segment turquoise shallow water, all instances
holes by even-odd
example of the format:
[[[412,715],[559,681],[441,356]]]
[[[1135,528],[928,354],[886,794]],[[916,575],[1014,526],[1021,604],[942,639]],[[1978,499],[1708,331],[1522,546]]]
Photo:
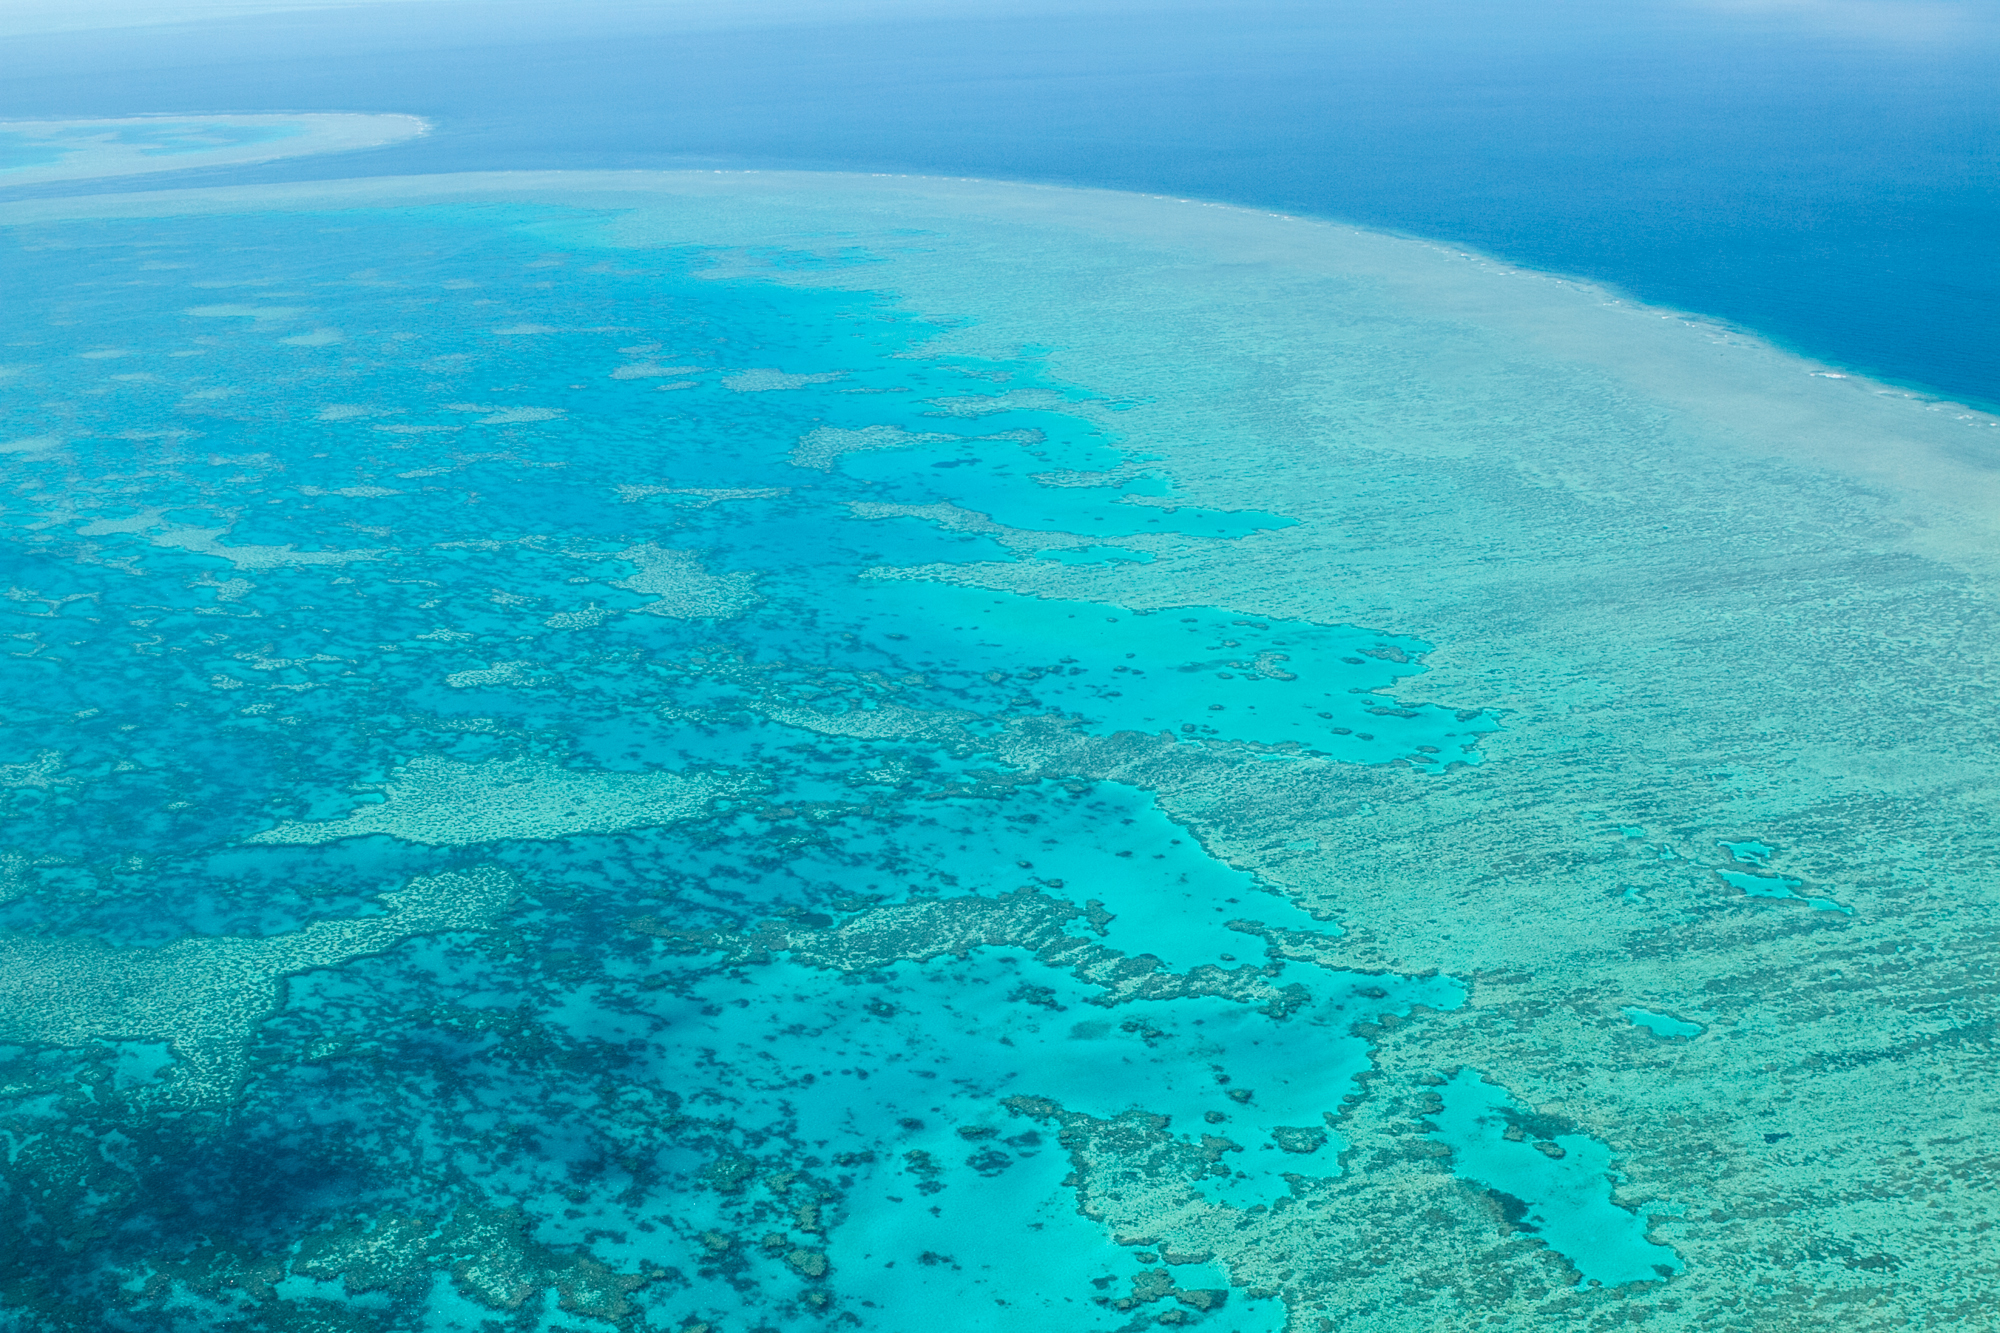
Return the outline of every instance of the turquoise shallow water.
[[[348,142],[365,141],[353,132],[358,124],[385,119],[362,116],[300,117],[220,117],[196,115],[185,117],[132,117],[82,120],[28,119],[0,131],[0,187],[31,185],[43,181],[146,172],[301,152],[325,151],[330,124],[343,124]],[[403,134],[414,132],[419,127],[402,118]]]
[[[1645,1240],[1646,1218],[1610,1203],[1609,1151],[1587,1135],[1563,1132],[1523,1111],[1497,1086],[1481,1081],[1475,1071],[1466,1070],[1444,1085],[1436,1137],[1452,1149],[1455,1170],[1495,1191],[1508,1215],[1525,1232],[1545,1237],[1550,1247],[1568,1256],[1580,1271],[1579,1285],[1613,1285],[1673,1276],[1683,1265],[1671,1248]]]
[[[48,164],[60,161],[65,155],[64,149],[16,132],[0,132],[0,171]]]
[[[55,226],[16,234],[17,318],[61,375],[9,410],[11,649],[6,657],[11,879],[0,914],[20,967],[6,1037],[13,1200],[38,1187],[58,1230],[17,1231],[9,1271],[48,1318],[224,1323],[256,1296],[355,1327],[531,1327],[540,1308],[636,1326],[798,1327],[857,1311],[867,1327],[1119,1327],[1141,1312],[1229,1329],[1274,1329],[1285,1315],[1191,1243],[1165,1263],[1080,1211],[1065,1141],[1083,1125],[1128,1125],[1157,1139],[1179,1191],[1237,1210],[1289,1205],[1292,1178],[1342,1176],[1336,1115],[1371,1065],[1362,1024],[1464,1001],[1458,983],[1285,962],[1342,929],[1211,854],[1142,788],[999,759],[1009,729],[1033,722],[1105,739],[1132,731],[1280,765],[1401,765],[1447,783],[1497,724],[1486,713],[1394,703],[1428,644],[1354,625],[1271,619],[1211,605],[1126,607],[895,578],[950,563],[1103,558],[1102,538],[1214,546],[1297,523],[1283,514],[1189,507],[1142,453],[1073,408],[1091,389],[1047,381],[1036,362],[924,356],[927,328],[886,299],[714,279],[719,256],[693,247],[629,256],[579,243],[586,217],[541,209],[463,208]],[[135,1144],[116,1184],[68,1185],[54,1153],[79,1134]],[[275,942],[194,1010],[162,998],[243,938]],[[137,997],[77,1014],[55,976],[80,965]],[[291,1255],[287,1275],[217,1281],[213,1247]]]
[[[1202,1326],[1235,1330],[1610,1327],[1891,1329],[1984,1304],[1990,1200],[1975,1188],[1986,1096],[1991,757],[1986,418],[1842,378],[1721,329],[1456,253],[1321,225],[1162,200],[967,183],[701,175],[372,182],[12,208],[1,461],[6,600],[0,758],[0,1305],[26,1329],[669,1329]]]

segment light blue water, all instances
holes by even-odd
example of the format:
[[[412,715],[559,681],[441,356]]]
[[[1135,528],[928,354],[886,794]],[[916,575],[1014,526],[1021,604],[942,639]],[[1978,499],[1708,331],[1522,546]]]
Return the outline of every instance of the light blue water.
[[[1740,842],[1720,842],[1720,846],[1729,851],[1733,859],[1740,863],[1763,868],[1768,867],[1776,849],[1762,842],[1752,840]]]
[[[1444,1084],[1433,1137],[1452,1149],[1454,1170],[1490,1190],[1508,1223],[1545,1244],[1578,1273],[1578,1287],[1660,1281],[1683,1269],[1683,1262],[1671,1247],[1647,1240],[1648,1212],[1622,1208],[1611,1195],[1617,1177],[1606,1145],[1584,1134],[1570,1132],[1521,1108],[1503,1088],[1468,1067]]]
[[[1425,784],[1459,781],[1493,720],[1388,699],[1429,645],[1364,627],[1257,618],[1228,608],[1038,599],[936,581],[966,562],[1039,558],[924,518],[870,516],[866,504],[947,505],[1062,541],[1113,530],[1162,542],[1251,543],[1289,517],[1126,504],[1174,481],[1079,409],[1090,387],[1046,383],[1034,357],[975,367],[1014,396],[968,416],[965,364],[921,353],[928,328],[886,298],[714,280],[705,252],[593,250],[584,214],[464,208],[44,226],[10,237],[15,321],[37,339],[30,384],[7,405],[5,743],[7,884],[0,924],[24,996],[2,1021],[9,1194],[57,1221],[16,1231],[0,1270],[34,1286],[13,1301],[52,1327],[217,1328],[248,1311],[371,1329],[519,1326],[810,1327],[849,1314],[871,1328],[1122,1328],[1141,1315],[1262,1333],[1286,1315],[1174,1226],[1123,1244],[1092,1212],[1091,1135],[1150,1142],[1177,1197],[1246,1217],[1345,1174],[1332,1117],[1360,1095],[1383,1018],[1459,1007],[1460,983],[1298,964],[1343,930],[1205,847],[1141,789],[1005,759],[1025,726],[1277,765],[1400,765]],[[62,1172],[75,1144],[121,1145],[86,1188]],[[802,440],[885,440],[817,467]],[[1058,484],[1127,465],[1155,469],[1128,486]]]
[[[229,124],[205,120],[185,122],[163,121],[151,124],[121,127],[104,136],[112,143],[139,145],[143,156],[169,156],[184,153],[211,151],[221,148],[277,142],[298,136],[304,132],[301,126],[277,124],[257,125]]]
[[[1044,561],[1107,578],[1185,542],[1254,544],[1294,515],[1171,506],[1175,480],[1105,422],[1098,386],[1048,382],[1035,359],[903,358],[932,330],[894,300],[699,280],[707,255],[593,251],[593,217],[501,209],[47,228],[4,255],[15,379],[0,438],[8,517],[0,926],[9,964],[0,1051],[4,1299],[52,1329],[907,1326],[1313,1328],[1176,1230],[1179,1204],[1221,1207],[1226,1228],[1327,1205],[1361,1171],[1327,1113],[1367,1095],[1380,1015],[1458,1006],[1451,978],[1344,973],[1296,962],[1343,931],[1189,838],[1141,788],[1007,763],[1026,725],[1274,767],[1382,765],[1448,794],[1494,719],[1387,701],[1429,645],[1360,626],[1255,619],[1236,607],[1034,600],[879,572]],[[801,165],[1023,177],[1218,197],[1436,235],[1743,323],[1841,363],[1975,399],[1997,400],[1990,24],[1939,39],[1785,25],[1792,10],[1405,6],[1193,9],[1164,24],[1089,13],[673,34],[566,6],[548,31],[311,14],[13,44],[8,115],[103,114],[231,105],[420,111],[440,132],[383,154],[188,178],[189,183],[516,166]],[[1473,1249],[1514,1228],[1571,1277],[1648,1302],[1684,1261],[1617,1198],[1618,1145],[1543,1119],[1469,1070],[1445,1086],[1435,1131],[1461,1184],[1496,1205]],[[192,1011],[152,967],[212,947],[211,980],[326,923],[381,923],[415,877],[493,864],[518,877],[510,906],[416,922],[399,944],[278,961],[264,981]],[[1852,913],[1761,841],[1728,842],[1719,884],[1665,841],[1681,814],[1631,805],[1621,831],[1767,918],[1838,925]],[[1093,1211],[1102,1160],[1147,1161],[1167,1221],[1122,1243]],[[1670,1057],[1702,1027],[1635,1007],[1619,1040]],[[792,270],[873,261],[853,251],[759,257]],[[811,462],[821,429],[867,445]],[[588,796],[631,815],[605,829]]]
[[[2000,31],[1990,4],[1582,4],[1559,0],[1347,0],[1334,4],[1263,0],[1225,5],[956,5],[950,14],[795,11],[790,21],[688,24],[686,10],[614,3],[463,8],[390,6],[242,17],[138,31],[17,37],[0,115],[32,117],[234,109],[399,110],[433,118],[436,134],[343,161],[282,164],[212,179],[255,180],[462,170],[651,166],[808,167],[1038,180],[1201,197],[1343,219],[1483,249],[1531,266],[1607,281],[1647,301],[1734,322],[1836,363],[1974,402],[2000,403],[2000,272],[1990,241],[2000,226],[2000,104],[1988,94]]]
[[[0,132],[0,171],[14,170],[58,162],[66,155],[67,149],[15,131]]]
[[[0,131],[0,172],[54,164],[74,153],[100,145],[136,146],[141,157],[160,157],[280,141],[303,134],[300,126],[227,124],[211,120],[164,120],[136,125],[71,127],[48,132]]]
[[[1725,883],[1751,897],[1798,900],[1805,902],[1816,909],[1851,913],[1852,909],[1831,899],[1795,892],[1803,886],[1803,881],[1779,875],[1754,874],[1738,871],[1717,871]]]
[[[1700,1035],[1704,1030],[1702,1026],[1670,1015],[1635,1007],[1625,1007],[1621,1011],[1633,1024],[1646,1028],[1654,1037],[1669,1038],[1690,1038]]]

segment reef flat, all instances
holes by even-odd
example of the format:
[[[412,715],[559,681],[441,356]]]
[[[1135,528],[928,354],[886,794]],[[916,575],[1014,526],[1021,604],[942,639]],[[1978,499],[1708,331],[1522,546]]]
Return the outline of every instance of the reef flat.
[[[418,116],[376,113],[300,113],[180,116],[164,115],[88,119],[0,121],[0,188],[159,173],[196,167],[233,166],[297,156],[380,147],[427,133],[429,124]]]
[[[2,1304],[26,1328],[756,1328],[1675,1329],[1972,1327],[2000,1293],[1992,1226],[1996,472],[2000,421],[1796,358],[1738,331],[1429,243],[1179,200],[975,182],[803,175],[521,173],[37,201],[0,207],[11,273],[0,460],[7,482],[6,823],[0,842],[0,1027]]]

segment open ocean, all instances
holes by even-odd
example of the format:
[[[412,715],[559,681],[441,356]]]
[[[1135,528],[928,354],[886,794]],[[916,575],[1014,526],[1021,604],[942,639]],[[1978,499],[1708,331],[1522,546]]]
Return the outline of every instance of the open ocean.
[[[916,172],[1165,192],[1337,218],[1480,248],[1522,264],[1610,283],[1643,300],[1730,321],[1818,358],[1966,401],[2000,404],[2000,99],[1992,95],[2000,22],[1992,6],[1828,0],[1762,4],[1392,3],[1084,6],[1011,16],[972,6],[962,16],[700,27],[681,8],[586,3],[492,6],[469,43],[459,6],[414,3],[117,32],[13,38],[0,116],[106,116],[156,111],[395,110],[436,119],[436,136],[364,157],[280,163],[230,182],[465,170],[715,166]]]

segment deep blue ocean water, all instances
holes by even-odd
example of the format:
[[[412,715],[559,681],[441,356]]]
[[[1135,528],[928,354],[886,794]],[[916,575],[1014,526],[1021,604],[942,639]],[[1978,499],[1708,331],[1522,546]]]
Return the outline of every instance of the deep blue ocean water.
[[[382,110],[434,117],[436,136],[376,153],[292,162],[208,179],[240,181],[482,169],[709,165],[810,167],[973,175],[1179,193],[1334,217],[1483,248],[1523,264],[1607,281],[1645,300],[1729,320],[1819,358],[1978,404],[2000,399],[2000,101],[1991,94],[2000,23],[1990,5],[1421,3],[1156,5],[1008,14],[1004,6],[967,7],[956,16],[741,23],[628,5],[482,6],[475,25],[460,6],[420,4],[14,40],[0,116],[109,115],[181,110]]]

